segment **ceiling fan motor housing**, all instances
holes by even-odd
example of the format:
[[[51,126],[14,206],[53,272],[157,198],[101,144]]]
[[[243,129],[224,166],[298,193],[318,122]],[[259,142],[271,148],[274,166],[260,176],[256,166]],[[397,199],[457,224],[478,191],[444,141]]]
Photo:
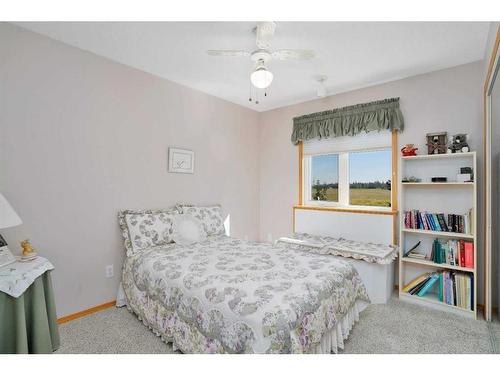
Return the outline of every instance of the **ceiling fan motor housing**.
[[[264,64],[268,62],[271,58],[271,55],[269,51],[260,49],[253,52],[252,52],[251,56],[251,60],[256,63],[258,63],[262,60]]]

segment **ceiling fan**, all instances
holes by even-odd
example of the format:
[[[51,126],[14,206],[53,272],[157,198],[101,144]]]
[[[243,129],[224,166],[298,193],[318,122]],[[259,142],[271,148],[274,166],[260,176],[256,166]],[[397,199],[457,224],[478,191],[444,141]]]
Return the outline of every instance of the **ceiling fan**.
[[[257,88],[262,89],[269,87],[273,79],[273,75],[265,65],[272,59],[279,60],[307,60],[313,58],[315,54],[313,50],[299,49],[283,49],[271,51],[271,43],[276,27],[276,22],[258,22],[255,29],[257,49],[252,52],[241,50],[207,50],[208,55],[213,56],[248,57],[255,63],[253,71],[250,76],[251,83]]]

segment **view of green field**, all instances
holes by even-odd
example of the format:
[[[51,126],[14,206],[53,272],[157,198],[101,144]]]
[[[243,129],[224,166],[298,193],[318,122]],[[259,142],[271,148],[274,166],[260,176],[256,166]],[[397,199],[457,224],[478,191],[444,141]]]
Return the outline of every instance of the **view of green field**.
[[[369,189],[355,188],[350,190],[350,204],[353,205],[374,206],[391,207],[391,191],[387,189]]]
[[[385,207],[390,207],[391,203],[391,191],[387,189],[382,189],[350,188],[350,205],[376,206]],[[338,188],[328,188],[324,194],[319,200],[328,201],[338,201]],[[318,192],[317,187],[313,186],[312,189],[312,197],[318,197]]]

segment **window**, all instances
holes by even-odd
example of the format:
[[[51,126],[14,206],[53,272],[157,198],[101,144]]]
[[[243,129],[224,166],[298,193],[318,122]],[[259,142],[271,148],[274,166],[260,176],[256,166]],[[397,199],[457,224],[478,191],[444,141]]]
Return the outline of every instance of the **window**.
[[[311,156],[311,195],[310,199],[314,201],[321,201],[338,202],[338,155],[334,154],[327,155]]]
[[[306,141],[303,145],[303,157],[302,161],[303,173],[303,201],[305,205],[311,205],[360,208],[367,207],[374,209],[387,210],[391,208],[391,190],[392,160],[391,133],[383,133],[369,134],[352,137],[343,137],[325,140]]]
[[[370,206],[391,207],[391,181],[392,163],[391,159],[392,155],[391,149],[378,150],[349,153],[349,205]]]

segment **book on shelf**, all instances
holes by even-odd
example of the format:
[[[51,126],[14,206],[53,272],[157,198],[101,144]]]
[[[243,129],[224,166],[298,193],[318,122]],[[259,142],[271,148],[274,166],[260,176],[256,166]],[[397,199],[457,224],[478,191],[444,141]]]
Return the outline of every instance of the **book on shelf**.
[[[419,241],[414,245],[409,249],[409,250],[405,252],[405,256],[408,257],[421,258],[425,258],[425,254],[424,254],[417,252],[417,250],[419,247],[421,243],[421,241]]]
[[[439,274],[435,273],[430,276],[430,277],[420,290],[418,291],[417,295],[420,297],[422,297],[427,294],[427,293],[433,286],[439,278]]]
[[[425,280],[412,288],[408,291],[409,294],[414,295],[418,295],[418,294],[431,278],[432,276],[432,274],[430,274],[426,276]]]
[[[446,250],[445,246],[442,246],[441,241],[440,243],[438,239],[436,239],[433,241],[431,253],[430,260],[438,264],[446,263]]]
[[[418,285],[422,282],[428,278],[429,274],[430,273],[426,273],[426,274],[421,275],[416,278],[403,287],[403,292],[408,293],[409,291],[409,290]]]
[[[439,264],[444,264],[473,269],[474,267],[474,243],[470,241],[453,239],[445,240],[435,238],[430,249],[427,253],[421,251],[417,251],[420,245],[420,241],[407,252],[405,253],[405,257],[409,258],[427,260]]]
[[[416,259],[426,260],[427,257],[426,254],[424,254],[414,251],[410,252],[406,255],[407,258],[411,258]]]
[[[404,225],[406,229],[414,229],[425,230],[460,233],[467,234],[472,234],[474,231],[473,225],[474,221],[474,210],[473,208],[464,214],[452,214],[436,213],[422,212],[418,210],[404,211]]]
[[[474,268],[474,244],[471,242],[464,242],[464,250],[465,256],[464,267],[470,268]]]
[[[444,288],[443,281],[444,277],[444,272],[438,274],[439,279],[438,286],[438,299],[441,301],[443,301]]]
[[[414,279],[404,286],[403,292],[420,297],[427,295],[431,291],[437,288],[436,296],[438,301],[446,304],[455,306],[469,310],[474,310],[474,275],[462,272],[448,271],[439,271],[441,272],[426,273]]]

